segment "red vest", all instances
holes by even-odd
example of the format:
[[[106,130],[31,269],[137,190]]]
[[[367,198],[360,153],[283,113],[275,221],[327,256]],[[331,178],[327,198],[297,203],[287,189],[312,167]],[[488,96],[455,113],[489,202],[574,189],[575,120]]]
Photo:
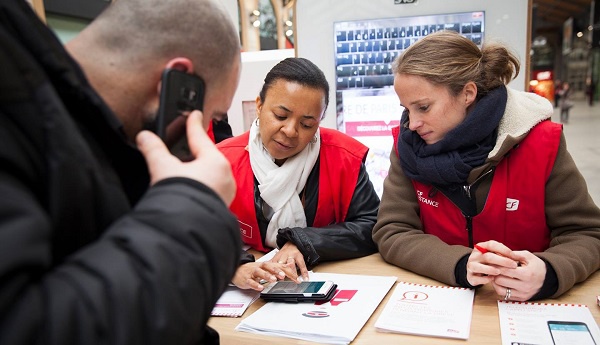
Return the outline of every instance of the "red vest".
[[[321,140],[319,180],[319,188],[316,215],[312,226],[321,227],[345,221],[347,213],[356,185],[361,164],[368,150],[366,146],[352,138],[336,130],[320,127]],[[263,245],[263,240],[259,229],[254,201],[254,178],[247,149],[249,137],[249,131],[239,136],[221,142],[217,146],[230,162],[237,185],[237,193],[229,209],[237,216],[240,226],[240,230],[243,242],[257,250],[268,251]]]
[[[207,134],[213,143],[215,143],[216,142],[214,134],[213,121],[210,121],[209,126],[209,128],[207,130]]]
[[[474,243],[490,240],[495,240],[504,244],[513,250],[527,250],[533,252],[539,252],[549,248],[550,232],[546,224],[545,209],[545,184],[552,170],[559,146],[562,126],[550,121],[544,121],[534,127],[522,142],[505,156],[496,168],[488,196],[483,211],[473,218],[472,230]],[[469,246],[468,236],[465,218],[459,208],[440,192],[429,195],[433,186],[412,180],[419,204],[420,216],[424,232],[435,235],[448,244]],[[393,133],[397,146],[398,128],[394,128]]]

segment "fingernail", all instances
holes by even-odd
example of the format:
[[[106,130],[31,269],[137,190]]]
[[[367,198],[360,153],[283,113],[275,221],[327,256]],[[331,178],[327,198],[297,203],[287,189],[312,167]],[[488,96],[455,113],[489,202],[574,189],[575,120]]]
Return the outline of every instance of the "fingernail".
[[[278,276],[285,277],[285,273],[282,271],[281,271],[277,274],[280,275]]]
[[[298,281],[303,282],[304,280],[300,275],[298,278]]]

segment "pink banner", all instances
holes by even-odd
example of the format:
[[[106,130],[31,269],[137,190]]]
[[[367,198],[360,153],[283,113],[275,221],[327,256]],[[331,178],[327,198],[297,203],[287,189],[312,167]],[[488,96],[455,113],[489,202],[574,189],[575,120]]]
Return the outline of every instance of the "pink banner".
[[[399,120],[395,121],[391,121],[389,124],[383,121],[370,121],[348,122],[345,125],[346,129],[345,133],[353,137],[368,136],[391,136],[391,129],[395,127],[399,126],[400,122]]]

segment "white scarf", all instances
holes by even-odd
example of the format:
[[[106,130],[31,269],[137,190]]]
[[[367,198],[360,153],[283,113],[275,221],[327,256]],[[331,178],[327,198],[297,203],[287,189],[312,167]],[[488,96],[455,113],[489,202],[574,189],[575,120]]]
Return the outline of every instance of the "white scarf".
[[[276,248],[276,237],[279,229],[289,227],[306,227],[306,218],[299,194],[303,189],[310,173],[318,157],[320,149],[320,130],[315,133],[316,142],[311,142],[300,152],[294,156],[289,158],[280,166],[274,163],[274,160],[263,145],[256,121],[254,121],[250,129],[249,146],[250,162],[254,175],[258,181],[261,198],[272,208],[274,213],[268,225],[265,242],[269,247]]]

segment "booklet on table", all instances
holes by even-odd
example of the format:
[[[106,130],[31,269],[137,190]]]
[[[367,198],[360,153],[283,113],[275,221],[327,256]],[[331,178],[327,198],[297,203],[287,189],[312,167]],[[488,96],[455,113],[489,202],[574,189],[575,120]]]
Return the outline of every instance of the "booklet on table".
[[[387,303],[375,324],[377,330],[383,332],[391,332],[440,337],[468,339],[470,331],[474,296],[474,290],[457,287],[427,285],[399,282],[396,287],[393,294]]]
[[[502,341],[502,345],[520,344],[591,345],[600,345],[600,330],[590,310],[586,305],[576,304],[563,304],[524,302],[498,301],[498,306]]]

